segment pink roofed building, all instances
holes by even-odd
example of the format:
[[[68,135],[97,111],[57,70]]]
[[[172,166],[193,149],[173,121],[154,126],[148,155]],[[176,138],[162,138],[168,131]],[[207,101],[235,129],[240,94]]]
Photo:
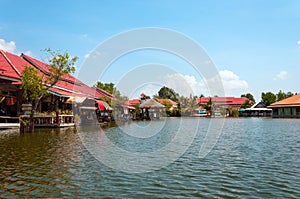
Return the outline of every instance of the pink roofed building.
[[[247,98],[243,97],[238,98],[234,97],[201,97],[196,99],[197,104],[207,104],[207,102],[211,99],[214,104],[221,106],[225,108],[233,107],[236,108],[240,108],[243,103],[245,103],[246,100],[248,100]]]
[[[40,74],[46,78],[49,74],[49,70],[51,66],[27,55],[23,54],[20,56],[10,53],[0,49],[0,103],[1,109],[5,109],[4,112],[8,115],[12,116],[16,116],[20,115],[21,111],[21,104],[23,103],[23,99],[20,92],[19,87],[21,83],[21,76],[22,72],[26,66],[32,66],[37,69]],[[112,95],[100,89],[91,87],[85,84],[70,74],[65,74],[60,80],[60,81],[51,88],[50,87],[49,93],[53,95],[52,100],[58,99],[59,102],[62,102],[63,106],[68,106],[65,103],[68,99],[76,97],[86,98],[93,99],[98,99],[104,96],[110,99],[115,99]],[[49,99],[43,101],[38,109],[43,110],[50,108]],[[66,107],[59,107],[64,108]]]

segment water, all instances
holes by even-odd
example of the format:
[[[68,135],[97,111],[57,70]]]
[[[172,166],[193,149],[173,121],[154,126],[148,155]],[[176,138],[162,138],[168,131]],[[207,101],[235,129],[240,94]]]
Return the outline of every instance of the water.
[[[211,198],[300,198],[300,120],[263,119],[257,118],[226,119],[221,136],[212,151],[204,158],[198,158],[199,150],[204,138],[210,119],[188,118],[183,118],[184,124],[188,124],[181,129],[189,136],[189,132],[194,132],[199,121],[199,128],[193,141],[183,155],[173,163],[158,170],[145,173],[128,173],[116,170],[101,163],[85,148],[81,141],[82,136],[89,135],[101,135],[99,126],[81,127],[77,133],[74,129],[57,130],[41,129],[32,134],[21,135],[11,131],[0,131],[0,198],[43,198],[47,197],[76,198]],[[105,129],[107,138],[100,136],[102,146],[109,148],[113,144],[128,151],[149,153],[161,148],[174,139],[174,129],[183,124],[179,118],[170,118],[165,121],[145,122],[126,124],[120,128],[114,127]],[[160,132],[147,137],[140,131],[129,130],[147,127]],[[136,165],[144,165],[137,158]],[[132,135],[121,133],[125,131],[131,132]],[[141,137],[137,137],[138,132],[141,132]],[[116,161],[113,157],[111,161]]]

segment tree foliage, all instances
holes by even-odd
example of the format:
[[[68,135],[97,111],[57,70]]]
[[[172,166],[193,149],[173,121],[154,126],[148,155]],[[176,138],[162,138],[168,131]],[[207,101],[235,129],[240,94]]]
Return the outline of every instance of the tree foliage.
[[[276,95],[276,100],[279,101],[280,101],[289,97],[293,96],[293,93],[289,92],[286,93],[280,90]]]
[[[116,88],[114,83],[110,82],[111,83],[104,83],[100,81],[99,81],[95,84],[95,88],[96,87],[108,92],[109,93],[113,95],[116,99],[114,102],[116,104],[121,104],[125,101],[128,100],[128,97],[124,96],[122,96],[120,91]],[[111,106],[112,105],[111,100],[106,98],[104,101],[108,102]]]
[[[231,107],[227,110],[229,111],[229,116],[232,117],[239,117],[239,115],[238,108],[235,108]]]
[[[177,93],[172,89],[164,86],[164,87],[161,88],[158,93],[159,98],[166,99],[170,99],[174,101],[178,102],[179,94]]]
[[[241,106],[241,108],[248,108],[252,107],[255,103],[255,101],[254,96],[250,93],[246,93],[248,94],[242,94],[241,97],[244,97],[248,99],[246,100],[245,101]]]
[[[251,100],[248,99],[246,100],[245,101],[241,106],[241,108],[249,108],[253,106],[254,104],[255,103]]]
[[[30,66],[25,66],[24,70],[22,72],[22,83],[21,88],[23,92],[23,97],[24,97],[26,101],[31,102],[38,100],[41,95],[45,95],[47,92],[47,88],[43,82],[43,78],[37,71],[34,67]]]
[[[280,101],[289,97],[293,96],[294,94],[291,92],[290,91],[286,93],[281,90],[278,90],[280,91],[276,94],[275,94],[271,92],[264,93],[264,91],[261,96],[262,100],[263,103],[267,106],[268,106],[273,103],[279,101]]]
[[[204,103],[205,110],[206,109],[208,111],[209,111],[213,110],[214,106],[214,101],[213,103],[211,96],[205,105]]]
[[[53,51],[49,48],[48,48],[44,50],[50,57],[48,61],[50,66],[49,72],[49,76],[46,78],[46,82],[48,87],[49,88],[56,84],[59,81],[61,77],[65,75],[65,74],[74,73],[76,69],[75,66],[75,62],[77,61],[78,57],[71,57],[68,52],[66,52],[62,54],[61,53],[57,51]]]
[[[189,98],[181,96],[179,99],[179,104],[180,110],[182,114],[182,115],[187,116],[191,116],[189,115],[193,114],[194,110],[198,108],[200,106],[197,104],[196,97],[193,97]]]
[[[242,94],[241,97],[244,97],[253,102],[254,105],[255,101],[254,96],[250,93],[246,93],[248,94]]]
[[[270,92],[265,92],[267,93],[262,92],[261,96],[262,102],[264,105],[268,106],[273,103],[276,102],[276,95],[274,93]]]
[[[104,83],[100,81],[98,81],[95,86],[98,88],[99,88],[106,91],[111,94],[118,93],[116,94],[120,94],[120,93],[115,87],[114,83]]]

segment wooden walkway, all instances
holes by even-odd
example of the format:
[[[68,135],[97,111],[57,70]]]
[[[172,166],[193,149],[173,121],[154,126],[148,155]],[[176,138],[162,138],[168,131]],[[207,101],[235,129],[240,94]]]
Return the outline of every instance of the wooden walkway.
[[[35,116],[34,119],[34,127],[37,128],[55,128],[74,127],[75,125],[74,120],[74,116],[72,115],[61,115],[57,116],[53,115],[46,115],[42,116]],[[0,130],[9,129],[16,129],[20,128],[19,117],[0,116]],[[30,116],[24,116],[27,118]]]
[[[7,129],[13,129],[21,127],[20,126],[20,124],[18,123],[0,123],[0,130]]]

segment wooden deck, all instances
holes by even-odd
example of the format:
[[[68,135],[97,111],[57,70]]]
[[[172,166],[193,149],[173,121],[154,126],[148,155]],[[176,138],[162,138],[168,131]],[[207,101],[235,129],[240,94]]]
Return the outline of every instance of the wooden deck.
[[[34,126],[37,127],[42,127],[57,128],[70,127],[75,126],[74,120],[74,116],[72,115],[59,115],[58,117],[54,115],[46,115],[44,116],[35,116],[34,119]]]
[[[34,119],[34,127],[37,128],[58,128],[71,127],[75,126],[74,120],[74,116],[72,115],[59,115],[58,117],[54,115],[43,115],[39,116],[35,116]],[[0,120],[1,118],[2,122],[0,122],[0,130],[7,129],[20,128],[19,117],[12,117],[4,116],[0,116]],[[23,118],[27,118],[30,116],[20,116]],[[16,122],[14,123],[11,122]]]
[[[20,124],[18,123],[0,123],[0,130],[9,129],[13,129],[21,127],[20,126]]]
[[[19,123],[19,117],[4,116],[0,116],[0,123]]]
[[[0,116],[0,117],[0,130],[11,129],[18,129],[20,126],[19,121],[19,117],[2,116]]]

